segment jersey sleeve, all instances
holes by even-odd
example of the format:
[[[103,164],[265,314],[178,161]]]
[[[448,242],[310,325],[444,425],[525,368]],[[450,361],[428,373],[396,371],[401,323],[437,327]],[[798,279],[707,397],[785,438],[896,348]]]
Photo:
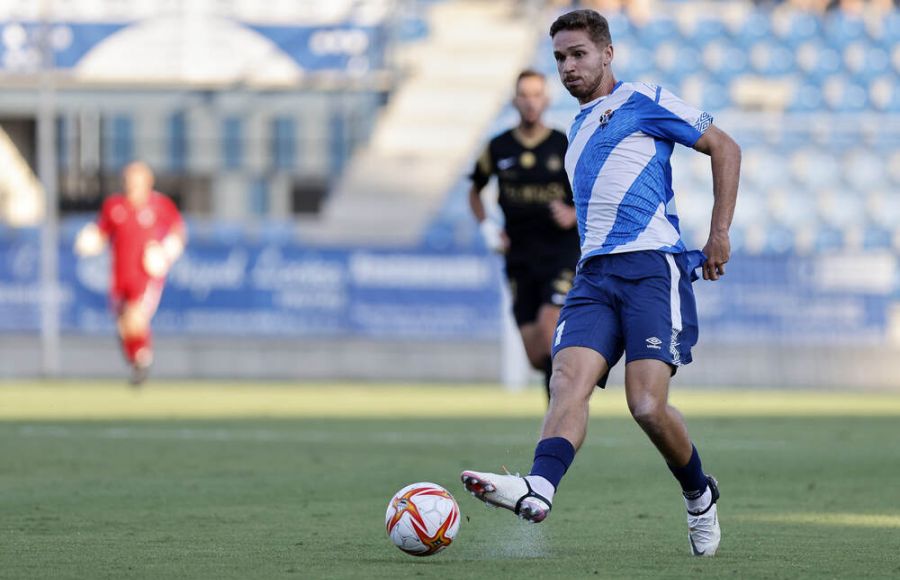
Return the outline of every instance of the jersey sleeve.
[[[485,148],[479,157],[469,177],[472,181],[473,185],[479,189],[483,188],[489,181],[493,172],[493,162],[490,143]]]
[[[676,142],[691,148],[713,122],[713,117],[708,113],[691,106],[672,93],[660,87],[655,87],[655,98],[644,95],[641,101],[640,130],[651,136]]]
[[[107,198],[103,203],[100,210],[97,221],[97,225],[100,230],[105,236],[110,237],[113,229],[112,210],[114,203],[113,198]]]

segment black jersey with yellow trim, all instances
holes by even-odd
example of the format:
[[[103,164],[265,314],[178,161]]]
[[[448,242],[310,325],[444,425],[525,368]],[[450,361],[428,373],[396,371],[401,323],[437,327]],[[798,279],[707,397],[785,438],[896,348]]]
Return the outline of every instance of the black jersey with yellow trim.
[[[567,139],[564,133],[550,128],[531,138],[524,136],[517,127],[497,135],[487,145],[475,165],[470,177],[477,188],[485,187],[492,175],[497,175],[499,188],[498,201],[505,218],[505,230],[510,239],[509,259],[538,255],[545,256],[562,252],[579,254],[579,243],[577,228],[561,229],[554,220],[548,204],[555,199],[573,206],[572,192],[564,166]]]

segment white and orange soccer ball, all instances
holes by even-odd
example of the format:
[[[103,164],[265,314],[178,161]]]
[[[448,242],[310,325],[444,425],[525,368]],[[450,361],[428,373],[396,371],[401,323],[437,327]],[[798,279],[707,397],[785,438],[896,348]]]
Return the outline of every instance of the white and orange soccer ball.
[[[441,486],[428,482],[419,482],[404,487],[393,496],[388,506],[385,520],[387,532],[393,543],[404,552],[416,556],[428,556],[438,553],[452,543],[458,531],[460,522],[460,513],[457,503],[450,493]]]

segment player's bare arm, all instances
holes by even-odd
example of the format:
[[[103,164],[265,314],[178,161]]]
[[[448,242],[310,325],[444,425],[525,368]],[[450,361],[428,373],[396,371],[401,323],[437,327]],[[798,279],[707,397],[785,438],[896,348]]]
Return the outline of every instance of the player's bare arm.
[[[470,188],[469,193],[469,204],[474,217],[479,224],[486,219],[486,213],[483,202],[481,198],[481,188],[473,184]]]
[[[162,278],[166,276],[172,266],[180,257],[184,250],[186,242],[186,231],[182,222],[177,222],[161,241],[150,241],[144,249],[143,262],[144,270],[151,276],[155,278]]]
[[[75,253],[82,257],[88,257],[97,255],[101,253],[107,244],[107,238],[106,234],[102,232],[95,222],[90,222],[83,227],[78,233],[75,240],[74,249]]]
[[[738,144],[725,132],[712,124],[695,144],[694,149],[710,156],[712,169],[714,202],[712,213],[709,238],[703,250],[707,260],[703,267],[703,279],[715,281],[725,273],[725,265],[730,257],[730,247],[729,230],[735,209],[739,180],[741,157],[741,150]]]
[[[474,217],[479,224],[481,234],[487,247],[491,250],[498,253],[504,253],[508,250],[509,244],[509,240],[502,228],[492,220],[488,219],[481,195],[481,188],[474,184],[470,187],[469,196],[469,204]]]
[[[576,211],[574,207],[567,204],[560,200],[554,200],[549,203],[549,207],[555,222],[562,229],[570,229],[575,227],[577,220]]]

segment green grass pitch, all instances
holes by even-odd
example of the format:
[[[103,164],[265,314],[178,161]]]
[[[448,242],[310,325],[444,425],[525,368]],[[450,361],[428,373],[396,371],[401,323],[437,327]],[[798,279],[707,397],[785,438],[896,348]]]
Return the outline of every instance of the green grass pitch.
[[[511,395],[494,388],[420,386],[152,384],[142,393],[112,384],[0,384],[0,578],[709,578],[900,578],[900,394],[673,390],[673,402],[682,409],[707,468],[720,479],[723,541],[717,558],[692,559],[677,485],[647,440],[625,413],[621,387],[595,395],[588,439],[561,488],[551,517],[540,525],[524,524],[505,511],[486,508],[465,493],[457,478],[461,468],[528,470],[544,404],[537,390]],[[382,526],[387,502],[396,490],[414,481],[432,481],[447,487],[456,497],[464,517],[456,542],[445,551],[426,560],[407,556],[391,545]]]

